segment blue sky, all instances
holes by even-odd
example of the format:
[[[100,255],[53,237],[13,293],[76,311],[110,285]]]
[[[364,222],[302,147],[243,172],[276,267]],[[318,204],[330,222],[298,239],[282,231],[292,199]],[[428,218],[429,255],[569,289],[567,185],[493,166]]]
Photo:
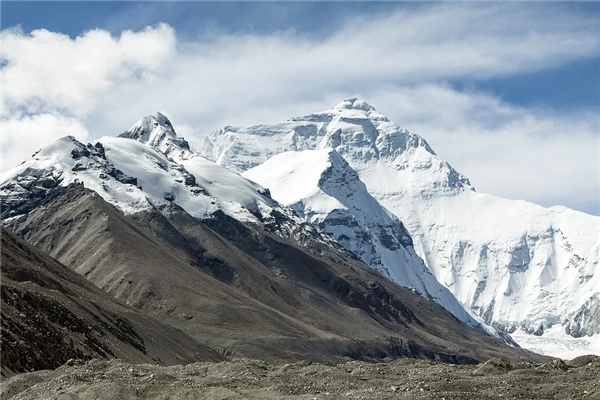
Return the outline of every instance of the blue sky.
[[[600,215],[599,115],[600,103],[600,3],[465,3],[461,4],[362,2],[3,2],[1,17],[6,56],[3,147],[12,149],[10,155],[4,153],[3,171],[32,150],[17,143],[17,135],[43,127],[53,134],[36,133],[36,143],[54,139],[64,131],[88,140],[124,130],[142,116],[160,109],[170,115],[181,133],[193,139],[223,125],[270,122],[331,107],[347,96],[359,95],[397,123],[425,137],[439,154],[471,179],[478,190],[510,198],[522,198],[549,206],[559,204]],[[148,50],[134,56],[123,55],[130,40],[122,40],[126,31]],[[16,81],[27,82],[37,79],[56,83],[40,89],[17,89]],[[94,46],[98,60],[88,66],[80,55]],[[36,69],[37,54],[50,65]],[[34,32],[41,28],[50,32],[47,36]],[[103,34],[89,35],[91,29]]]

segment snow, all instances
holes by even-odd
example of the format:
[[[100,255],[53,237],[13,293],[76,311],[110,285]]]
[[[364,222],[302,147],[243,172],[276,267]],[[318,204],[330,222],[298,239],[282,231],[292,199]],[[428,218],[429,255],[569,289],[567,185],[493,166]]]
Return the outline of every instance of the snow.
[[[112,177],[106,175],[106,161],[92,157],[83,157],[76,160],[71,157],[72,150],[85,146],[72,137],[62,137],[41,150],[30,159],[16,167],[7,171],[0,176],[1,185],[20,176],[30,175],[39,176],[50,171],[58,179],[62,179],[61,186],[66,186],[75,182],[83,182],[87,188],[96,192],[108,202],[116,206],[126,213],[130,213],[142,211],[151,207],[147,200],[146,194],[134,185],[121,183]],[[74,167],[78,163],[86,166],[86,170],[73,171]]]
[[[330,149],[318,151],[286,152],[274,157],[267,162],[258,167],[243,174],[247,178],[256,182],[268,182],[268,185],[261,184],[270,189],[272,194],[281,204],[293,204],[305,199],[310,198],[320,192],[319,185],[319,181],[324,170],[330,166],[329,155]],[[334,208],[339,208],[340,205]]]
[[[205,189],[206,193],[222,202],[221,205],[229,215],[238,215],[240,211],[235,211],[230,207],[238,208],[240,206],[248,210],[255,211],[259,211],[259,205],[263,205],[268,208],[272,208],[276,205],[263,195],[264,188],[246,179],[234,172],[200,156],[196,156],[181,163],[184,168],[195,176],[197,184]]]
[[[208,158],[239,172],[248,171],[279,153],[334,148],[356,172],[372,197],[402,221],[412,237],[417,254],[423,258],[427,267],[442,285],[448,288],[465,307],[483,318],[490,324],[498,324],[508,329],[520,328],[541,332],[563,322],[594,294],[600,292],[600,217],[585,214],[562,207],[545,208],[522,200],[509,200],[476,192],[468,179],[435,153],[423,138],[394,124],[368,104],[358,99],[347,99],[332,109],[270,125],[265,124],[245,127],[225,127],[206,136],[198,151]],[[305,192],[287,196],[307,197]],[[266,185],[270,178],[256,179]],[[289,190],[293,190],[295,184],[287,182]]]
[[[560,325],[556,325],[545,331],[542,336],[537,336],[527,333],[522,330],[519,330],[511,334],[512,338],[522,347],[540,354],[556,357],[566,360],[570,360],[579,356],[590,354],[600,354],[600,335],[596,335],[589,337],[575,338],[565,333],[564,328]]]
[[[410,288],[427,298],[435,301],[442,305],[457,317],[473,326],[479,326],[482,321],[469,314],[450,292],[437,281],[414,251],[407,233],[399,220],[376,201],[368,192],[356,173],[337,152],[331,149],[281,153],[271,158],[262,164],[244,173],[245,177],[257,182],[269,189],[273,198],[282,204],[291,207],[308,222],[332,236],[366,263],[400,285]]]
[[[182,138],[178,137],[171,123],[167,117],[158,111],[156,114],[149,115],[143,118],[120,136],[133,139],[145,144],[176,161],[182,161],[190,158],[194,155],[191,151],[187,142]]]

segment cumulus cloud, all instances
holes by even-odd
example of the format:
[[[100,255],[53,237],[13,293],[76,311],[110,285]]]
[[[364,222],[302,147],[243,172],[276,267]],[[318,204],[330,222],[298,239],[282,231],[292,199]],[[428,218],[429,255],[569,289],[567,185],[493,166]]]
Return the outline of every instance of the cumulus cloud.
[[[175,44],[175,34],[172,28],[164,24],[153,27],[149,27],[140,32],[125,31],[118,37],[112,37],[107,31],[93,30],[73,39],[66,35],[41,29],[26,34],[19,29],[11,29],[4,31],[0,37],[5,64],[2,79],[4,113],[10,114],[16,109],[24,109],[31,113],[43,112],[49,109],[61,110],[70,114],[81,117],[94,110],[97,96],[109,90],[121,81],[135,81],[148,82],[174,50]]]
[[[410,8],[385,15],[349,18],[329,36],[318,38],[287,32],[263,34],[210,31],[191,42],[178,39],[172,27],[162,24],[136,32],[127,31],[115,38],[103,30],[89,31],[74,39],[56,32],[7,30],[2,33],[5,61],[3,69],[3,146],[17,159],[26,158],[36,147],[22,140],[28,132],[23,127],[40,114],[64,118],[50,132],[79,130],[90,138],[118,134],[149,112],[168,110],[168,114],[192,144],[200,136],[225,125],[268,123],[329,108],[349,96],[360,95],[397,123],[424,136],[438,153],[470,178],[479,190],[514,198],[523,198],[548,205],[560,203],[590,211],[593,200],[598,202],[597,156],[598,130],[597,117],[587,110],[566,112],[514,106],[486,93],[458,92],[444,82],[454,79],[489,79],[557,67],[573,61],[598,56],[600,49],[597,18],[554,8],[519,4],[444,4]],[[48,131],[46,143],[55,137]],[[591,201],[585,204],[580,201],[584,196]],[[69,130],[63,121],[71,121]]]
[[[46,113],[37,115],[9,117],[2,120],[2,144],[1,161],[2,171],[6,170],[15,166],[29,158],[33,152],[59,138],[66,136],[73,136],[83,141],[87,140],[89,137],[88,131],[82,122],[74,118],[63,116],[59,114],[51,114]]]

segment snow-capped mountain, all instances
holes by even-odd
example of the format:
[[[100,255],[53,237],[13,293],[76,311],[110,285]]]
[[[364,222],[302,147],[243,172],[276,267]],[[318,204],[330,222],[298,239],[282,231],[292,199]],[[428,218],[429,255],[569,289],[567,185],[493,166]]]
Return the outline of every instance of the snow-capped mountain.
[[[156,208],[162,210],[172,203],[176,203],[194,217],[201,219],[209,218],[219,210],[241,222],[261,225],[284,237],[294,236],[300,242],[312,238],[332,248],[343,249],[335,241],[326,236],[319,235],[318,231],[298,218],[293,211],[281,206],[271,198],[268,190],[230,170],[191,152],[186,141],[176,135],[171,123],[164,115],[157,113],[144,118],[119,137],[105,137],[86,145],[69,136],[61,138],[38,152],[30,159],[1,175],[0,191],[5,205],[2,211],[3,224],[8,223],[11,218],[18,218],[51,199],[55,190],[79,181],[126,214],[132,214]]]
[[[289,154],[284,154],[248,173],[248,179],[191,151],[187,142],[177,135],[167,117],[159,113],[144,118],[118,137],[104,137],[92,144],[85,145],[72,137],[64,137],[38,152],[30,160],[3,174],[0,189],[7,205],[3,213],[3,219],[18,218],[50,198],[55,190],[78,181],[127,214],[132,214],[153,209],[165,210],[174,202],[196,218],[206,219],[219,210],[241,222],[262,225],[283,237],[294,236],[300,244],[311,237],[336,250],[347,249],[372,267],[396,282],[443,306],[464,322],[493,334],[498,333],[486,326],[481,319],[469,313],[446,288],[440,285],[413,249],[412,239],[400,221],[376,201],[368,192],[356,173],[335,150],[300,152],[294,165],[288,163]],[[278,195],[274,200],[268,190],[256,182],[272,185],[272,180],[261,181],[260,177],[271,168],[284,174],[272,176],[284,185],[283,190],[273,185]],[[289,190],[296,196],[293,200],[279,194],[289,191],[285,183],[300,184],[301,192]],[[301,182],[303,173],[310,182]],[[301,170],[301,165],[314,167]],[[319,235],[319,231],[330,235]]]
[[[104,137],[86,145],[69,136],[52,143],[21,164],[1,176],[2,224],[81,275],[114,297],[181,330],[227,357],[249,357],[280,361],[316,360],[333,363],[351,359],[381,361],[402,357],[416,357],[468,364],[498,356],[514,360],[540,360],[544,358],[507,345],[466,325],[436,303],[428,301],[379,274],[334,240],[270,197],[269,191],[232,171],[192,153],[165,117],[158,114],[145,118],[120,137]],[[325,152],[323,157],[337,167],[320,171],[317,188],[334,200],[358,206],[350,211],[331,214],[360,220],[365,233],[372,235],[372,245],[396,249],[401,256],[417,259],[403,225],[369,196],[356,174],[337,153]],[[450,293],[430,283],[422,290],[432,297]],[[379,226],[369,225],[358,208],[377,214]],[[419,262],[423,275],[418,282],[434,281]]]
[[[542,334],[546,328],[559,323],[569,324],[569,319],[600,291],[600,218],[561,207],[546,208],[523,201],[508,200],[476,192],[467,179],[436,154],[423,138],[394,124],[364,101],[352,97],[329,110],[273,124],[244,127],[226,127],[205,137],[199,152],[218,163],[239,172],[248,170],[282,152],[334,148],[358,174],[371,195],[403,222],[412,237],[415,249],[441,284],[448,288],[464,306],[484,318],[488,323],[498,325],[510,331],[521,328],[531,333]],[[268,170],[264,176],[258,181],[269,182]]]
[[[474,326],[479,326],[478,322],[470,316],[451,293],[437,281],[414,250],[412,240],[401,221],[378,203],[368,192],[356,173],[336,150],[329,149],[282,153],[271,158],[262,164],[245,172],[244,176],[268,188],[275,200],[295,210],[297,214],[322,231],[328,233],[367,264],[393,281],[416,292],[425,297],[442,305],[460,319]]]

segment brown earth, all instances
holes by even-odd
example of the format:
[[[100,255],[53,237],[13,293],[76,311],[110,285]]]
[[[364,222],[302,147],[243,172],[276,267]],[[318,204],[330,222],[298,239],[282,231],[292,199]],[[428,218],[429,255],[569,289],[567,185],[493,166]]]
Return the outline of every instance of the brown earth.
[[[443,399],[447,400],[500,399],[600,399],[600,357],[584,356],[565,363],[557,360],[545,364],[527,363],[509,363],[500,359],[493,359],[479,365],[454,365],[414,359],[403,359],[383,364],[373,364],[357,361],[331,366],[306,362],[282,365],[271,364],[264,361],[246,360],[218,363],[197,363],[184,366],[163,367],[151,365],[133,365],[115,361],[70,362],[54,371],[42,371],[14,376],[3,383],[1,399],[167,399],[371,399]]]
[[[169,365],[189,363],[196,361],[220,361],[224,357],[175,328],[164,324],[116,300],[99,289],[84,278],[6,230],[2,228],[1,239],[1,269],[0,289],[1,297],[1,324],[0,357],[3,377],[21,372],[56,368],[72,358],[117,358],[131,362],[150,362]]]

